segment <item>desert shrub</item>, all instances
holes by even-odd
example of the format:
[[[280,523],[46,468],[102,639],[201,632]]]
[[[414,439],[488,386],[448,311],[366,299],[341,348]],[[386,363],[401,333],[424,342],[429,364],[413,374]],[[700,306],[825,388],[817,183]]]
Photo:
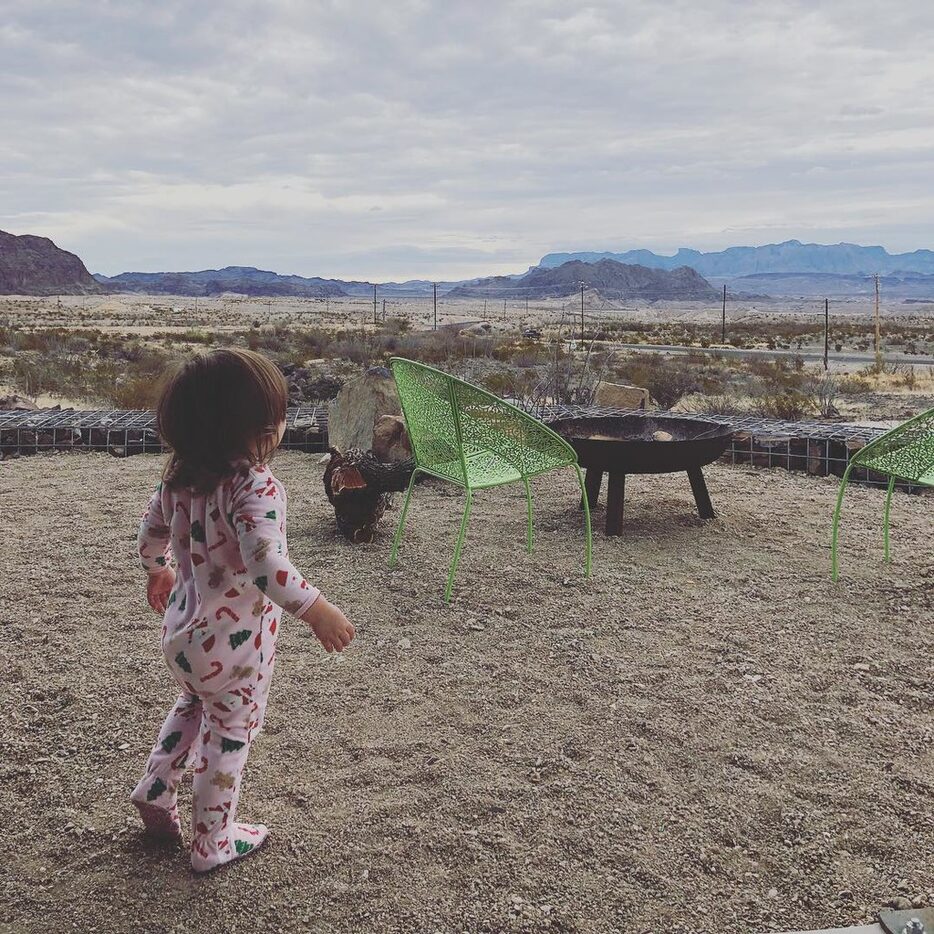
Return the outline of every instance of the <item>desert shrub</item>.
[[[627,360],[615,367],[615,376],[621,380],[646,389],[662,408],[672,408],[685,394],[701,392],[705,389],[700,368],[686,359],[664,357],[660,354],[634,354]]]
[[[835,402],[840,392],[840,381],[834,376],[829,373],[811,380],[808,385],[808,394],[812,403],[822,417],[829,418],[839,414]]]
[[[906,367],[901,376],[901,382],[907,389],[912,390],[916,387],[917,378],[916,377],[915,367],[911,365]]]
[[[728,392],[723,394],[707,395],[699,395],[692,397],[689,411],[699,414],[739,416],[749,414],[748,406],[744,405],[742,400],[736,393]]]
[[[839,391],[841,395],[848,396],[855,396],[867,394],[871,391],[872,387],[869,381],[864,376],[846,376],[839,380]]]
[[[813,403],[805,393],[793,390],[787,390],[780,393],[765,394],[754,401],[754,411],[763,417],[791,421],[796,421],[813,411]]]
[[[125,377],[116,381],[106,393],[105,399],[117,409],[151,409],[155,407],[161,390],[162,380],[149,375]]]

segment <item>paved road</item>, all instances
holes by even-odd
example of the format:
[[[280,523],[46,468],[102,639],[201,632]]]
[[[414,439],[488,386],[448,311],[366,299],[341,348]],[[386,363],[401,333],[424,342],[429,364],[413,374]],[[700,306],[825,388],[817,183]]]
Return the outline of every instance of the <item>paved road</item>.
[[[702,353],[749,359],[760,358],[773,359],[801,357],[804,361],[820,363],[823,359],[823,352],[776,349],[753,349],[712,347],[708,348],[672,345],[613,343],[609,345],[615,349],[639,352],[654,352],[677,355]],[[886,364],[905,364],[917,366],[934,367],[934,358],[921,355],[887,353],[882,356]],[[831,352],[829,358],[830,365],[853,364],[871,365],[875,361],[874,353],[837,353]]]

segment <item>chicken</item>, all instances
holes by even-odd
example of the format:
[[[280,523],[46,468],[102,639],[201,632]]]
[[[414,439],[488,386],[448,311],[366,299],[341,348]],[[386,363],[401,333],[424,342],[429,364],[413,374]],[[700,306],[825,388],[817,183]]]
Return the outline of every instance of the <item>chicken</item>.
[[[326,494],[334,507],[338,530],[353,543],[368,543],[373,541],[378,523],[391,499],[391,492],[405,490],[415,466],[413,459],[398,463],[383,463],[370,452],[352,448],[343,453],[332,447],[323,480]]]

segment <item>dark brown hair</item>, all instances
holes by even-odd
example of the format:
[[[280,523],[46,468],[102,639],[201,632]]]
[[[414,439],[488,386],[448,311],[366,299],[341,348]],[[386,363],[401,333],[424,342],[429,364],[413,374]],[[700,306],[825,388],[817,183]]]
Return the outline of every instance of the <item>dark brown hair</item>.
[[[285,419],[288,396],[287,384],[282,374],[272,362],[258,353],[241,349],[222,349],[193,357],[179,367],[165,384],[157,408],[157,429],[171,452],[163,473],[163,481],[171,489],[191,488],[204,493],[237,471],[237,465],[245,462],[254,465],[268,461],[275,446],[275,429]]]

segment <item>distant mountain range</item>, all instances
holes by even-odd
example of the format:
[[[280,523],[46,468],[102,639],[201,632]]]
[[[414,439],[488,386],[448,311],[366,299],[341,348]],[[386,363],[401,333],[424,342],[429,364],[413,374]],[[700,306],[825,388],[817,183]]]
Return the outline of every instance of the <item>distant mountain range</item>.
[[[103,288],[90,274],[82,262],[76,255],[60,249],[48,238],[29,235],[17,236],[0,230],[0,294],[52,295],[61,294],[90,294],[102,292]]]
[[[872,273],[880,272],[886,299],[934,300],[934,250],[890,255],[884,248],[841,243],[836,245],[804,244],[792,239],[784,243],[755,247],[734,247],[710,254],[684,248],[669,258],[644,249],[617,253],[550,253],[523,274],[437,283],[439,295],[480,298],[528,298],[566,297],[577,291],[580,283],[610,299],[713,300],[724,283],[735,297],[859,297],[873,293]],[[0,231],[0,294],[53,295],[117,292],[194,296],[237,295],[323,299],[349,297],[373,298],[374,283],[289,275],[243,266],[188,272],[127,272],[115,276],[91,275],[78,257],[61,249],[47,238],[28,235],[16,236]],[[376,284],[379,298],[426,297],[433,293],[430,279]]]
[[[860,275],[908,273],[934,275],[934,250],[918,250],[910,253],[890,254],[882,246],[863,246],[847,243],[830,245],[802,243],[796,239],[781,243],[752,247],[733,247],[717,252],[703,252],[686,248],[680,248],[674,256],[659,255],[649,250],[640,249],[623,252],[582,252],[550,253],[542,258],[539,265],[546,268],[557,267],[571,260],[593,263],[603,259],[611,259],[621,263],[635,263],[652,268],[667,269],[689,266],[704,276],[733,277],[764,273],[832,273],[846,275]]]
[[[447,293],[450,297],[541,298],[566,297],[577,292],[582,282],[586,289],[596,290],[609,299],[628,298],[684,300],[709,300],[718,298],[718,291],[693,269],[685,267],[672,270],[651,269],[641,265],[627,265],[611,259],[602,259],[594,263],[572,260],[554,268],[534,268],[521,277],[498,276],[476,280],[469,284],[459,285]]]
[[[358,296],[371,297],[375,283],[364,281],[350,281],[293,275],[283,275],[253,267],[230,266],[225,268],[188,272],[150,273],[128,272],[111,277],[95,274],[94,278],[109,291],[116,291],[193,296],[215,296],[227,293],[252,296],[284,296],[318,298]],[[410,280],[402,283],[390,282],[377,284],[380,297],[431,295],[433,283],[428,280]],[[461,283],[440,281],[437,286],[442,293]]]
[[[193,296],[211,296],[227,293],[233,293],[251,296],[281,296],[322,298],[347,296],[347,292],[337,282],[316,277],[309,278],[293,275],[283,275],[251,267],[231,266],[226,268],[189,272],[159,272],[153,273],[127,272],[111,277],[95,275],[95,279],[110,291],[114,291]]]

